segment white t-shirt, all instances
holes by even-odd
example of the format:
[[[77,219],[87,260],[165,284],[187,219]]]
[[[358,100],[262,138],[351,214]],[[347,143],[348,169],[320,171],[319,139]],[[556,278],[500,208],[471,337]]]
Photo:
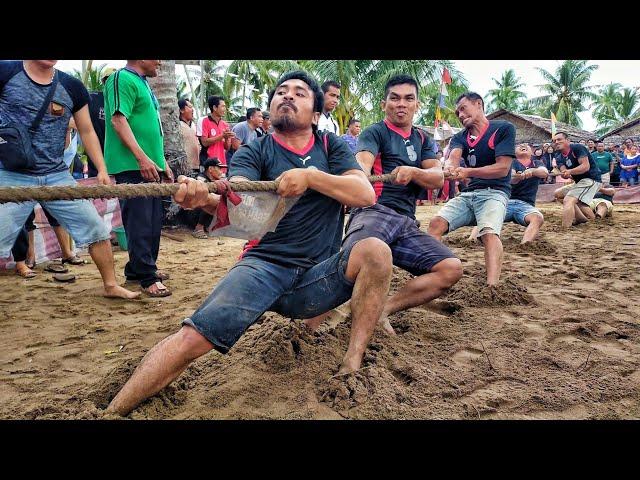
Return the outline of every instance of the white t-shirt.
[[[339,135],[339,129],[338,125],[329,113],[329,117],[323,112],[320,116],[318,123],[318,131],[327,131],[332,132],[337,135]]]
[[[206,116],[204,117],[202,117],[197,121],[196,126],[196,135],[200,137],[201,135],[202,137],[202,127],[204,119],[207,118]]]

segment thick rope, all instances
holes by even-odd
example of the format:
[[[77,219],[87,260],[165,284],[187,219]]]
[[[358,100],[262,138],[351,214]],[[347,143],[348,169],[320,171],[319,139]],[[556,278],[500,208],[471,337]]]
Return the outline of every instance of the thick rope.
[[[180,184],[174,183],[143,183],[135,184],[97,185],[86,186],[78,184],[67,186],[12,187],[0,187],[0,203],[35,201],[69,200],[99,198],[122,198],[169,196],[176,194]],[[242,192],[276,191],[279,183],[275,181],[239,181],[230,183],[233,191]],[[379,182],[391,183],[395,178],[395,174],[368,176],[370,183]],[[210,193],[216,193],[216,183],[206,183]]]

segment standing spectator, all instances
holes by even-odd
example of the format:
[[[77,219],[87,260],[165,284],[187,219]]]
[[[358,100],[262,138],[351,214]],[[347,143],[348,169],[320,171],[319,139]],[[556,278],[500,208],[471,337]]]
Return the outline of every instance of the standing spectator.
[[[318,120],[317,127],[318,131],[326,131],[331,132],[337,135],[340,135],[338,123],[333,118],[331,114],[335,109],[339,103],[341,86],[337,81],[330,80],[323,83],[321,87],[324,94],[324,102],[323,111],[320,115]]]
[[[583,146],[587,147],[587,141],[585,139],[581,139],[579,142],[579,144],[583,145]]]
[[[262,126],[263,122],[263,116],[261,110],[255,107],[247,108],[247,118],[246,120],[235,125],[232,130],[235,135],[231,140],[233,150],[236,151],[243,145],[247,144],[254,140],[258,137],[256,130],[257,128]]]
[[[194,111],[192,103],[187,99],[182,99],[178,101],[179,111],[180,130],[183,138],[185,150],[193,173],[200,173],[200,165],[198,141],[196,134],[196,127],[193,121],[193,117]]]
[[[533,150],[533,153],[532,158],[534,161],[537,160],[541,160],[542,156],[543,156],[544,152],[543,148],[540,146],[532,146]]]
[[[222,179],[222,164],[218,158],[208,158],[203,164],[203,173],[197,176],[197,179],[206,182]],[[209,227],[214,217],[203,210],[201,210],[198,218],[198,222],[192,234],[195,238],[202,239],[207,239],[208,237],[204,227]]]
[[[622,157],[621,155],[621,160],[623,156],[626,155],[628,154],[631,147],[635,145],[635,144],[633,140],[634,139],[628,138],[622,143],[624,144],[623,151],[623,155]]]
[[[359,120],[354,118],[349,121],[348,125],[348,129],[346,134],[342,135],[342,137],[346,142],[350,149],[355,155],[356,151],[356,148],[358,136],[360,135],[361,129],[361,124]]]
[[[620,175],[621,171],[620,162],[622,154],[620,150],[620,145],[615,144],[611,149],[611,153],[614,160],[614,165],[613,170],[610,176],[610,184],[620,184]]]
[[[100,143],[101,151],[104,155],[105,131],[104,96],[102,91],[89,93],[89,111],[93,127],[98,137]],[[97,170],[93,161],[89,153],[87,152],[88,177],[97,177]],[[108,67],[103,70],[101,82],[104,85],[108,77],[116,71],[116,68]]]
[[[554,150],[553,146],[549,144],[545,144],[543,147],[544,152],[540,159],[542,163],[549,172],[556,166],[554,160]],[[556,183],[556,176],[548,175],[544,183],[551,184]]]
[[[80,135],[98,170],[98,184],[108,185],[110,181],[101,154],[99,141],[92,126],[88,108],[89,94],[80,81],[54,68],[58,60],[26,60],[18,61],[0,62],[0,123],[32,126],[40,110],[44,114],[30,137],[35,164],[18,170],[9,170],[0,155],[0,186],[67,186],[76,184],[63,160],[65,136],[72,115],[76,123]],[[90,200],[57,200],[41,202],[71,235],[78,246],[88,246],[89,252],[101,275],[104,287],[103,296],[133,299],[139,295],[117,284],[109,231]],[[34,206],[34,200],[18,203],[7,203],[0,205],[0,257],[7,257]]]
[[[596,145],[596,151],[592,152],[591,154],[598,167],[601,174],[602,182],[607,184],[610,183],[610,176],[613,171],[615,165],[615,161],[612,155],[604,149],[604,144],[602,141],[598,141]]]
[[[628,149],[626,153],[621,160],[621,166],[622,170],[620,175],[620,179],[623,187],[632,186],[636,185],[638,182],[638,168],[640,165],[640,154],[638,154],[638,148],[632,144]]]
[[[204,151],[200,155],[201,164],[208,158],[217,158],[221,159],[226,158],[227,151],[231,149],[231,140],[235,135],[231,130],[228,123],[222,119],[226,114],[226,104],[224,99],[219,96],[211,96],[208,100],[208,104],[210,111],[209,115],[198,122],[196,134],[199,139]]]
[[[596,145],[596,141],[593,139],[589,139],[587,142],[587,147],[589,152],[591,153],[595,152]]]
[[[163,172],[169,182],[173,182],[173,174],[164,157],[163,135],[159,113],[159,104],[147,81],[147,76],[156,77],[161,60],[127,60],[127,65],[109,77],[104,87],[106,136],[105,141],[105,160],[110,174],[114,174],[118,183],[135,184],[149,182],[159,182]],[[137,197],[120,200],[123,223],[127,237],[129,260],[123,272],[129,281],[138,281],[146,295],[154,297],[168,296],[172,293],[162,282],[168,276],[157,271],[156,263],[159,251],[163,212],[161,197]]]
[[[263,111],[265,112],[262,112],[263,117],[263,121],[262,126],[260,126],[256,129],[257,137],[259,138],[263,136],[265,136],[271,133],[271,124],[270,115],[268,111]]]

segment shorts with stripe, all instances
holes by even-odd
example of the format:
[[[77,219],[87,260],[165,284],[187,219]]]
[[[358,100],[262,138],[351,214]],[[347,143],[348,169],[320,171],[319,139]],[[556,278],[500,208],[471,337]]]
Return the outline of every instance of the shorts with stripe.
[[[566,196],[570,196],[576,198],[581,202],[587,205],[589,205],[594,198],[595,194],[598,192],[602,185],[602,183],[588,178],[584,178],[567,188]]]

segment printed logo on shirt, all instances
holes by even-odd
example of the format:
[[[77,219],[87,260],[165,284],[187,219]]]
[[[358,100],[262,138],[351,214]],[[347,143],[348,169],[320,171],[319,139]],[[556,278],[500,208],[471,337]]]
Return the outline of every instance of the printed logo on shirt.
[[[51,102],[50,107],[50,114],[54,116],[63,116],[65,111],[65,110],[64,106],[55,102]]]
[[[413,145],[408,138],[407,140],[404,140],[406,149],[407,151],[408,157],[410,161],[415,163],[418,157]]]
[[[476,165],[477,160],[475,154],[475,150],[474,148],[470,148],[469,150],[469,154],[467,158],[468,165],[471,167],[475,167]]]
[[[572,165],[572,161],[569,159],[567,159],[566,162],[565,161],[567,167],[571,167]]]
[[[2,144],[9,143],[5,140],[4,139],[4,138],[0,137],[0,144]]]
[[[211,136],[216,136],[217,134],[217,132],[215,128],[212,128],[211,131]]]
[[[306,162],[311,159],[311,156],[306,156],[304,159],[300,157],[298,157],[305,167],[306,167]]]
[[[105,119],[105,115],[104,108],[102,107],[100,107],[98,114],[98,116],[99,120],[104,121]]]

